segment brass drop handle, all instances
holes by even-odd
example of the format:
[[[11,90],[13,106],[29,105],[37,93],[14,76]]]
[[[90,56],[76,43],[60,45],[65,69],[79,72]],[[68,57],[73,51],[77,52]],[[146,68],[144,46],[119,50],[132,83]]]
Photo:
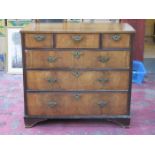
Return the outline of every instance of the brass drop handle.
[[[57,79],[55,78],[48,78],[46,79],[48,83],[52,84],[57,82]]]
[[[51,63],[56,62],[58,58],[55,56],[49,56],[47,59],[48,62]]]
[[[104,63],[108,62],[110,59],[109,57],[105,56],[99,56],[98,59],[99,62]]]
[[[79,35],[73,35],[72,38],[74,41],[78,42],[82,40],[83,38],[83,36]]]
[[[37,41],[41,41],[45,40],[46,36],[44,35],[34,35],[34,39]]]
[[[106,101],[102,101],[104,100],[100,101],[99,100],[98,105],[100,108],[105,108],[103,107],[107,106],[108,102]]]
[[[57,106],[57,102],[55,101],[50,101],[47,103],[48,107],[53,108],[56,106]]]
[[[114,34],[113,36],[112,34],[112,39],[115,41],[119,41],[121,39],[121,35],[119,34]]]
[[[109,82],[109,79],[107,78],[100,78],[98,79],[97,80],[97,81],[103,84]]]

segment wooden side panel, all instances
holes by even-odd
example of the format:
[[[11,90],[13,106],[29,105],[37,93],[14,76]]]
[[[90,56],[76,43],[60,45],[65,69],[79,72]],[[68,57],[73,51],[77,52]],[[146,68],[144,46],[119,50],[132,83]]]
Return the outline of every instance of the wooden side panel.
[[[126,90],[128,89],[129,73],[128,71],[27,71],[27,88],[31,90]]]
[[[103,47],[106,48],[129,48],[130,46],[130,35],[128,34],[103,34],[102,43]],[[121,38],[117,40],[117,37],[115,41],[114,39],[112,38],[116,36],[114,35],[118,35],[119,38]]]
[[[25,44],[26,48],[52,48],[53,46],[53,39],[52,34],[41,34],[35,33],[37,34],[25,34]]]
[[[56,34],[56,48],[99,48],[99,34]]]
[[[26,64],[27,68],[34,68],[32,69],[39,68],[45,68],[43,69],[50,68],[129,68],[129,63],[130,53],[127,51],[112,51],[108,52],[104,51],[80,51],[76,50],[74,51],[49,51],[45,51],[47,52],[41,51],[27,51],[26,54],[27,59],[26,60]]]
[[[27,108],[28,106],[28,111],[29,115],[55,116],[60,116],[83,115],[122,115],[127,114],[127,96],[129,96],[125,93],[82,93],[84,94],[66,93],[28,93],[27,95],[28,103]],[[79,95],[78,99],[77,95]]]

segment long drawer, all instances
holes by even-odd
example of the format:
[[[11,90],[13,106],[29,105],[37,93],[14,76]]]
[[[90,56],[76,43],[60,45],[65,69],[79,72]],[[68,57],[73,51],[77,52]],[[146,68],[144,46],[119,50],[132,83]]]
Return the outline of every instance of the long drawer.
[[[127,93],[103,93],[99,92],[101,93],[79,93],[81,94],[75,93],[27,93],[27,106],[28,114],[34,116],[32,115],[57,116],[82,115],[122,115],[127,114],[128,110],[127,107],[127,100],[128,96]]]
[[[26,51],[26,68],[45,68],[43,69],[50,68],[129,68],[130,54],[130,52],[128,51],[95,51],[79,50],[76,50],[72,51]]]
[[[77,70],[69,71],[42,71],[38,71],[28,70],[27,73],[27,89],[34,90],[103,90],[126,90],[128,89],[129,81],[129,72],[127,71],[81,71]]]

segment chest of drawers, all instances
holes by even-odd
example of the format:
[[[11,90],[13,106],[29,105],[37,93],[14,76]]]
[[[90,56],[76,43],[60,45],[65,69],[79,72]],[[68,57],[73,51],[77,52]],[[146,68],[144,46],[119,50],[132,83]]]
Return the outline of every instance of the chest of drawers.
[[[23,55],[23,77],[24,83],[25,119],[25,127],[31,127],[37,123],[49,119],[100,119],[113,121],[123,125],[128,126],[130,122],[130,101],[131,95],[132,63],[132,43],[134,30],[129,24],[108,24],[68,23],[59,24],[32,24],[26,27],[21,31]]]

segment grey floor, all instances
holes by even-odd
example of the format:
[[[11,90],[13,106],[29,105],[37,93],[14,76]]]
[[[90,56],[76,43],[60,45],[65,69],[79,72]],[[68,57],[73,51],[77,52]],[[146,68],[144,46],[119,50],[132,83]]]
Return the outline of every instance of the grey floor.
[[[155,58],[145,58],[144,61],[144,65],[147,71],[147,73],[155,73]]]

